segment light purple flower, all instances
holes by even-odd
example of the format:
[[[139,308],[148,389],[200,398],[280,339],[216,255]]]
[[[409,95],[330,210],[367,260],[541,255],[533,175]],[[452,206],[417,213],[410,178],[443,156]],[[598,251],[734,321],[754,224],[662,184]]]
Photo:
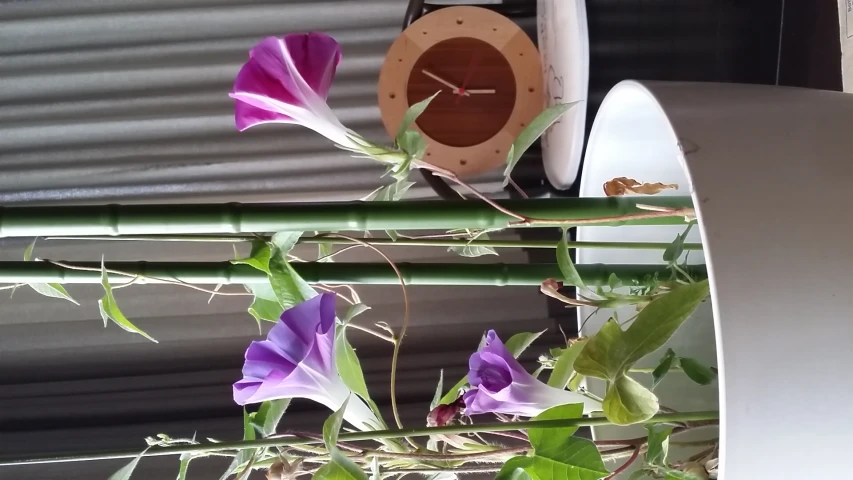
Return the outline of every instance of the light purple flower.
[[[494,331],[490,330],[487,334],[485,345],[478,351],[470,356],[468,380],[472,388],[464,394],[467,415],[498,413],[532,417],[551,407],[567,404],[584,403],[584,413],[601,410],[601,403],[583,395],[569,391],[552,387],[538,380],[526,371],[507,349]]]
[[[231,97],[236,100],[235,117],[237,128],[241,131],[262,123],[294,123],[310,128],[342,146],[352,148],[358,147],[326,102],[336,68],[341,59],[341,46],[330,36],[320,33],[304,33],[266,38],[251,49],[248,62],[241,69],[236,79]]]
[[[233,394],[235,402],[242,405],[275,399],[300,397],[316,401],[336,411],[350,398],[344,418],[355,427],[365,431],[379,428],[382,424],[360,398],[356,397],[343,382],[336,369],[334,355],[335,327],[335,293],[326,293],[312,298],[285,311],[280,320],[269,332],[266,340],[252,342],[246,352],[242,379],[233,385]]]

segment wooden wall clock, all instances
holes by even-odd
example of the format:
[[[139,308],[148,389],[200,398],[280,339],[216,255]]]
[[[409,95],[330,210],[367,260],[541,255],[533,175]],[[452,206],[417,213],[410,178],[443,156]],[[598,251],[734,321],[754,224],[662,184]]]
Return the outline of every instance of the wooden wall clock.
[[[461,176],[485,172],[503,164],[512,142],[524,127],[543,110],[542,73],[539,53],[527,34],[508,18],[484,8],[458,6],[440,9],[415,21],[394,41],[385,58],[379,77],[378,100],[384,126],[390,135],[394,136],[409,106],[440,92],[414,125],[424,136],[428,146],[424,160],[453,171]]]

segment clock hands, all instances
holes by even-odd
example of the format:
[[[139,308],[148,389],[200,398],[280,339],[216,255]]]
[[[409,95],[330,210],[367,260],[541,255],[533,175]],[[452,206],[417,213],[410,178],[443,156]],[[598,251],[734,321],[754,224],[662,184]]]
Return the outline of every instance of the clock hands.
[[[467,89],[466,88],[465,93],[476,94],[495,94],[497,90],[493,89]]]
[[[462,90],[451,83],[424,69],[422,73],[429,77],[446,86],[451,89],[453,94],[460,95],[469,96],[469,92]]]

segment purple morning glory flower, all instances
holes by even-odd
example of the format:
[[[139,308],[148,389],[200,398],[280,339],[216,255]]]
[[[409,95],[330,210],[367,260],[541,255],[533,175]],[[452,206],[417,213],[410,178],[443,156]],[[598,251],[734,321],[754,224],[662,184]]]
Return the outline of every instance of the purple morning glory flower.
[[[349,136],[347,131],[331,110],[326,101],[337,66],[341,59],[341,46],[330,36],[320,33],[287,34],[283,38],[273,37],[265,38],[250,51],[250,57],[237,76],[231,96],[236,100],[235,117],[237,128],[241,131],[262,123],[292,123],[302,125],[319,133],[340,145],[352,148],[359,147]]]
[[[526,371],[507,349],[494,331],[490,330],[487,334],[485,345],[470,357],[468,379],[473,388],[464,394],[464,399],[467,415],[498,413],[532,417],[551,407],[567,404],[583,403],[585,413],[601,409],[601,403],[583,395],[569,391],[552,387],[538,380]]]
[[[300,397],[318,402],[336,411],[349,399],[344,419],[361,430],[377,429],[382,423],[360,398],[356,397],[343,382],[336,370],[334,355],[335,327],[335,293],[326,293],[314,297],[285,311],[280,320],[268,333],[266,340],[252,342],[246,352],[242,379],[233,385],[233,394],[235,402],[242,405],[275,399]]]

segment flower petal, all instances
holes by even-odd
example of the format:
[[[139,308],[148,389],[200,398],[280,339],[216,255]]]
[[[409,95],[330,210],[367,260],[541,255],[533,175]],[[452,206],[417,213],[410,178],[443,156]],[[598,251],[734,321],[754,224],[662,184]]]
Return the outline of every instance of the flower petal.
[[[242,101],[237,101],[235,105],[235,121],[237,129],[241,132],[255,125],[266,123],[294,123],[293,119],[283,114],[276,112],[255,107]]]
[[[340,45],[333,37],[321,33],[313,32],[305,34],[292,34],[284,37],[284,41],[296,69],[311,89],[325,100],[328,96],[332,81],[342,56]]]

